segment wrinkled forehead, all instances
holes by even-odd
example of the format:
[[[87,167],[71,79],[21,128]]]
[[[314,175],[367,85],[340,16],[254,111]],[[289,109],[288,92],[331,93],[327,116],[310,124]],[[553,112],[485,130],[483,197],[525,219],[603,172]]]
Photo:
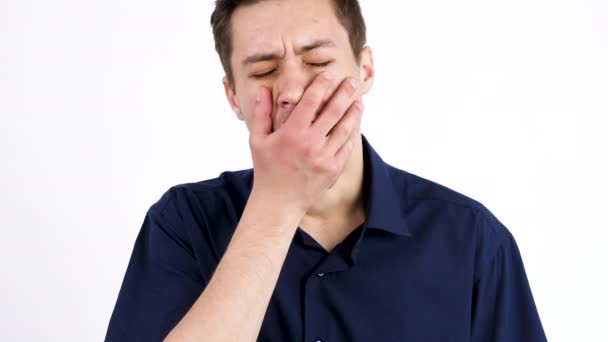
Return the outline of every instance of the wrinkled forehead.
[[[331,0],[267,0],[251,5],[239,7],[233,14],[231,22],[232,38],[232,63],[237,62],[249,55],[264,51],[281,51],[283,54],[285,49],[293,49],[307,44],[318,39],[331,39],[336,42],[337,48],[345,48],[344,43],[348,43],[348,34],[339,22],[334,11]]]

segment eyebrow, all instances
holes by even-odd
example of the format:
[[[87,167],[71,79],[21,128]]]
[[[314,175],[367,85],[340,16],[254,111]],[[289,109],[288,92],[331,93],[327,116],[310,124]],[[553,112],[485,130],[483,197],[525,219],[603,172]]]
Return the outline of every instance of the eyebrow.
[[[327,39],[322,39],[320,40],[316,40],[309,44],[300,47],[296,49],[296,55],[300,55],[315,49],[325,47],[336,47],[336,43],[334,41]],[[258,62],[279,59],[280,57],[278,53],[255,53],[245,58],[242,63],[245,65],[252,64]]]

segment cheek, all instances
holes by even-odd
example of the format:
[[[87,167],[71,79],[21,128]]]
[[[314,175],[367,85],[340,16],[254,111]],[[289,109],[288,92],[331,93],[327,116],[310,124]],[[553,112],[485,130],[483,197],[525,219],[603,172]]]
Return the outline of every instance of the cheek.
[[[237,96],[237,100],[239,104],[240,113],[239,117],[244,121],[248,129],[250,129],[251,120],[254,109],[255,111],[256,101],[255,103],[256,96],[255,91],[250,91],[246,93],[242,93]]]
[[[241,115],[243,118],[248,119],[250,116],[255,106],[255,94],[250,94],[251,92],[249,91],[247,92],[242,92],[238,94],[237,99],[237,100]]]

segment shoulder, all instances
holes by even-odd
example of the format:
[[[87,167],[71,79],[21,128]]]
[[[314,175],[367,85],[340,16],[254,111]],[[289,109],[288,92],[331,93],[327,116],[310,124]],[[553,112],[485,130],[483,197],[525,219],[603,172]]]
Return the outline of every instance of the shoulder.
[[[224,171],[217,177],[196,182],[182,183],[170,186],[149,209],[147,214],[149,218],[168,234],[177,237],[180,241],[185,241],[195,249],[204,250],[209,249],[212,245],[215,253],[221,253],[229,241],[239,221],[250,193],[250,186],[252,179],[252,169],[232,171]]]
[[[178,215],[191,210],[199,211],[203,209],[208,213],[219,206],[229,204],[239,204],[246,201],[250,191],[253,173],[252,169],[243,169],[245,170],[225,171],[216,177],[195,182],[180,183],[172,186],[165,191],[155,203],[151,206],[151,210],[161,215]]]
[[[422,205],[431,206],[441,206],[448,207],[474,213],[480,215],[491,225],[501,231],[501,225],[496,218],[484,204],[477,200],[461,192],[440,183],[390,165],[386,168],[397,188],[402,190],[402,200],[410,206]]]
[[[447,186],[437,182],[407,171],[388,165],[387,169],[391,178],[397,187],[402,190],[402,200],[410,205],[433,205],[428,202],[437,202],[436,205],[440,205],[458,207],[464,210],[480,212],[488,210],[481,202]]]
[[[433,230],[433,235],[448,238],[452,241],[468,248],[473,254],[477,270],[481,269],[492,260],[503,244],[507,244],[514,240],[510,231],[488,207],[480,201],[440,183],[400,169],[389,165],[389,173],[397,186],[402,192],[401,194],[405,215],[414,233],[423,235]]]
[[[147,214],[148,222],[153,223],[148,231],[156,236],[173,241],[184,248],[198,260],[203,274],[203,279],[208,280],[230,240],[235,230],[249,195],[252,176],[252,169],[232,171],[224,171],[217,177],[196,182],[176,184],[167,189],[161,196],[150,208]]]

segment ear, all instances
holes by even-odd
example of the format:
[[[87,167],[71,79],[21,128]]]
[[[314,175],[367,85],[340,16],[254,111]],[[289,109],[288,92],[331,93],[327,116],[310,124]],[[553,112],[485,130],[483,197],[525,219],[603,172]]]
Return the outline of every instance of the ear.
[[[369,46],[365,46],[361,52],[360,67],[360,80],[362,81],[363,89],[363,94],[367,94],[371,89],[374,80],[375,74],[372,51]]]
[[[225,92],[226,97],[233,111],[236,115],[239,120],[244,120],[244,117],[241,111],[235,92],[229,83],[226,76],[224,76],[223,79],[223,84]]]

